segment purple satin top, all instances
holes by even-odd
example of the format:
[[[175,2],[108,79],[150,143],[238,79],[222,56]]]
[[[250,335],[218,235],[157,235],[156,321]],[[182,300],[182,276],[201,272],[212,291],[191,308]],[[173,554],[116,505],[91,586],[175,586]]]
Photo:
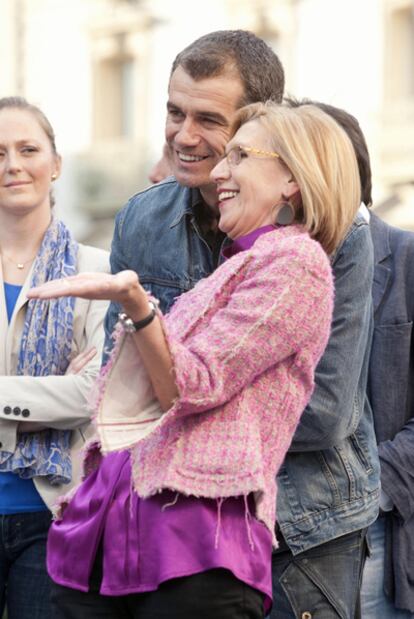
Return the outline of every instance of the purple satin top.
[[[167,490],[147,499],[141,499],[132,488],[129,452],[125,451],[111,454],[103,458],[99,467],[84,481],[65,510],[63,520],[53,523],[48,538],[47,564],[49,575],[57,584],[88,592],[90,575],[99,544],[103,547],[103,575],[100,591],[103,595],[117,596],[156,590],[161,583],[170,579],[198,573],[215,568],[227,568],[240,580],[263,593],[266,614],[270,610],[272,597],[271,564],[272,543],[270,531],[252,515],[254,504],[252,498],[238,497],[216,500],[184,496]],[[274,226],[266,226],[237,240],[223,252],[226,258],[250,247],[261,234],[272,230]]]
[[[144,500],[131,489],[130,452],[124,451],[105,456],[97,470],[85,480],[65,510],[63,520],[53,523],[48,538],[47,564],[49,575],[57,584],[88,592],[90,575],[99,543],[103,543],[103,577],[100,590],[101,594],[116,596],[156,590],[161,583],[172,578],[186,576],[215,568],[228,568],[235,576],[264,594],[266,611],[270,608],[272,591],[271,578],[271,535],[267,528],[252,516],[249,509],[253,502],[240,497],[217,500],[187,497],[168,490]]]

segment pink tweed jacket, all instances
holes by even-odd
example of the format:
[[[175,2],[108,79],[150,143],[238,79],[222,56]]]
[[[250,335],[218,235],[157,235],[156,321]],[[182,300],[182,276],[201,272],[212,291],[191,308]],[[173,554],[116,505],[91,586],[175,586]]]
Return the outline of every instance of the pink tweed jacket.
[[[259,237],[251,248],[232,257],[211,275],[197,284],[194,289],[178,298],[168,315],[162,320],[174,363],[179,397],[154,430],[131,449],[133,468],[133,483],[138,494],[145,498],[167,487],[185,494],[214,498],[254,494],[257,517],[273,532],[276,512],[276,474],[285,456],[301,414],[311,395],[314,384],[314,371],[328,341],[333,305],[333,282],[329,260],[319,244],[311,239],[300,225],[277,228]]]

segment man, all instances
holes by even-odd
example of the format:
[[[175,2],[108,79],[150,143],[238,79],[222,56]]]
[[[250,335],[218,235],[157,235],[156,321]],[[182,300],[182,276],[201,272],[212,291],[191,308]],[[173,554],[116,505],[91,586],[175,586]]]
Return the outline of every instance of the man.
[[[117,217],[111,257],[112,270],[134,269],[147,290],[160,300],[161,309],[166,312],[177,296],[193,287],[198,280],[208,275],[218,265],[223,236],[217,229],[216,192],[209,173],[222,156],[231,131],[232,120],[237,109],[243,104],[270,99],[281,101],[284,83],[283,70],[277,57],[264,42],[250,33],[241,31],[221,31],[206,35],[188,46],[174,61],[170,78],[167,108],[166,139],[175,176],[134,196]],[[364,529],[376,518],[378,493],[378,465],[375,455],[375,440],[369,410],[364,408],[364,400],[371,318],[370,286],[372,277],[372,250],[367,223],[358,219],[333,258],[336,282],[336,306],[331,339],[316,376],[317,388],[299,428],[292,452],[279,476],[280,528],[292,556],[318,546],[334,561],[343,547],[348,560],[342,562],[340,578],[346,580],[346,595],[341,598],[339,616],[350,618],[354,616],[364,544]],[[276,585],[274,604],[278,617],[312,616],[303,614],[319,607],[312,595],[305,595],[304,604],[297,605],[304,584],[299,579],[286,591]],[[342,582],[329,567],[321,576],[326,607],[340,592]],[[121,308],[111,305],[106,321],[107,335],[111,332]],[[326,617],[337,617],[339,612],[332,610]],[[287,579],[282,569],[281,580]]]
[[[365,566],[362,592],[363,619],[414,619],[414,374],[414,336],[413,332],[414,308],[414,234],[388,225],[371,212],[370,225],[374,246],[375,265],[373,286],[374,318],[375,325],[368,383],[368,393],[372,407],[381,467],[381,512],[377,522],[369,529],[371,554]]]
[[[199,279],[208,275],[218,265],[223,236],[217,229],[217,198],[214,184],[210,178],[210,172],[223,155],[225,146],[230,136],[232,122],[236,110],[246,103],[270,99],[281,102],[284,86],[284,73],[280,61],[266,43],[251,33],[239,30],[213,32],[197,40],[177,56],[172,67],[168,92],[166,128],[166,139],[169,149],[169,159],[175,176],[134,196],[117,217],[111,259],[113,272],[132,267],[139,273],[141,282],[159,299],[162,311],[166,311],[178,295],[192,288]],[[111,333],[119,308],[111,306],[106,322],[107,333]]]

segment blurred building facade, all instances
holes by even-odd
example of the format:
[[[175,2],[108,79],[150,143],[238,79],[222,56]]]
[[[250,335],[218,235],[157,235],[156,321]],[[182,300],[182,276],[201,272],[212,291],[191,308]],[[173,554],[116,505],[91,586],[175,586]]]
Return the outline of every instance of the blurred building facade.
[[[198,36],[212,30],[228,28],[247,28],[259,34],[278,52],[286,70],[288,94],[310,97],[345,108],[359,119],[367,137],[374,171],[374,203],[381,215],[391,223],[414,229],[414,0],[240,0],[209,0],[207,4],[185,0],[65,0],[0,0],[0,57],[8,61],[0,64],[0,96],[20,94],[42,107],[56,129],[58,145],[64,158],[64,172],[56,187],[59,212],[80,239],[107,247],[111,236],[114,215],[128,197],[146,186],[148,169],[161,153],[169,70],[175,54]]]

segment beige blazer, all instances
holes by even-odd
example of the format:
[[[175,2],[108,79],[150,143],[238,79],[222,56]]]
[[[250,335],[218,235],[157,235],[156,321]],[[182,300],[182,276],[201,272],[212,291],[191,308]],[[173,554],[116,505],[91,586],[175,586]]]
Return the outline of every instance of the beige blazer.
[[[33,479],[36,487],[45,502],[51,510],[59,495],[67,493],[79,479],[80,471],[80,458],[78,453],[91,433],[90,422],[90,413],[86,405],[91,387],[100,367],[104,336],[103,321],[108,304],[104,301],[76,300],[74,312],[74,331],[72,347],[72,356],[95,346],[98,352],[93,359],[80,374],[74,375],[35,377],[15,375],[27,303],[26,293],[30,286],[32,269],[28,275],[16,303],[10,324],[8,324],[1,268],[0,263],[0,444],[0,448],[11,452],[15,449],[17,432],[21,431],[41,429],[46,427],[72,430],[71,452],[73,468],[72,483],[52,487],[45,478],[37,477]],[[78,271],[109,271],[108,253],[103,250],[83,245],[79,245]]]

